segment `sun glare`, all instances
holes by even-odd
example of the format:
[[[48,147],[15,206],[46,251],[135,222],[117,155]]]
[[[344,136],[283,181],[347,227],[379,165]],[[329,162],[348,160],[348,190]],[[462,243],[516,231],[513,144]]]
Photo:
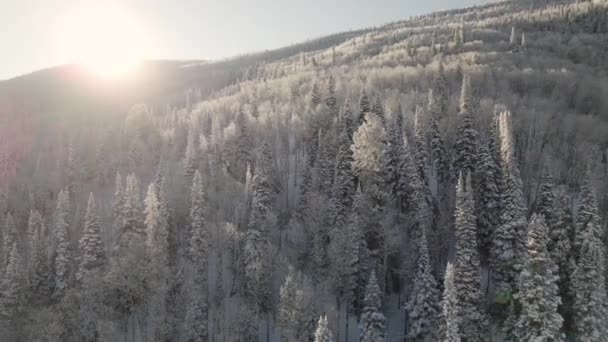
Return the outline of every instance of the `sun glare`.
[[[103,78],[115,78],[124,77],[132,71],[151,52],[148,43],[148,35],[137,21],[125,11],[117,7],[98,7],[77,10],[67,15],[61,24],[58,36],[58,51],[64,60],[78,63],[88,70]]]

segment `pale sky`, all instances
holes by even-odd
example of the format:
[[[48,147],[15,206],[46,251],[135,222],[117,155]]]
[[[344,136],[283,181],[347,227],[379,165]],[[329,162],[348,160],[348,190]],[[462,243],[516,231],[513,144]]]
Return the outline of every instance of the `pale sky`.
[[[71,33],[66,33],[64,26],[85,9],[110,5],[125,13],[141,36],[145,35],[147,43],[143,57],[150,59],[215,59],[244,53],[276,48],[308,39],[343,31],[368,27],[438,10],[462,7],[491,2],[487,0],[304,0],[297,1],[277,0],[114,0],[98,1],[76,0],[0,0],[0,41],[2,45],[0,61],[0,81],[37,70],[74,61],[79,46],[68,46],[74,39],[64,37],[82,34],[69,25]],[[96,20],[105,23],[96,29],[120,40],[128,39],[114,32],[119,28],[101,14]]]

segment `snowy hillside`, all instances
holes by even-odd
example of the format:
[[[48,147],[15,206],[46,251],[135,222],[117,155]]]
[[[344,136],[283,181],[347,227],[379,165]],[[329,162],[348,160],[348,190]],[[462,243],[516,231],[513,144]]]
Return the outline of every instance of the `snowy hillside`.
[[[608,1],[521,0],[428,14],[370,29],[341,33],[275,50],[218,61],[150,62],[148,75],[130,83],[98,85],[69,66],[0,82],[0,261],[3,266],[0,302],[0,341],[374,341],[608,341],[606,278],[608,202]]]

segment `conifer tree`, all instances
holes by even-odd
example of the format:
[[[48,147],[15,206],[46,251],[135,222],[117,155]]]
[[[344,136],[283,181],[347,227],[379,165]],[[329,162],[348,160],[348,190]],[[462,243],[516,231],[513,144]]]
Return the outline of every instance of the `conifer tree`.
[[[601,241],[603,240],[603,234],[601,230],[601,219],[599,213],[597,197],[591,182],[591,174],[589,169],[587,169],[583,183],[579,195],[580,200],[578,205],[575,226],[576,224],[576,231],[574,243],[575,252],[580,258],[580,246],[584,243],[584,239],[591,233],[592,237]]]
[[[459,119],[458,130],[454,147],[455,149],[454,172],[466,174],[468,172],[474,172],[477,158],[477,144],[478,132],[475,130],[473,121],[470,77],[466,75],[463,78],[459,109]]]
[[[103,243],[95,199],[93,193],[90,193],[87,206],[87,210],[85,215],[85,219],[83,233],[80,239],[79,244],[81,254],[81,258],[78,272],[76,277],[78,281],[82,281],[87,273],[104,267],[107,263],[105,250]]]
[[[547,249],[552,259],[556,264],[558,268],[559,282],[561,285],[567,278],[569,273],[569,260],[571,256],[571,244],[570,240],[571,228],[571,223],[569,218],[568,209],[562,199],[558,198],[554,191],[555,186],[549,169],[546,167],[544,171],[536,202],[535,212],[544,217],[549,230],[549,241],[547,245]]]
[[[247,166],[251,163],[251,152],[252,138],[249,131],[249,124],[246,115],[241,108],[238,113],[235,122],[238,130],[237,143],[237,147],[235,159],[236,166],[235,170],[238,180],[245,182]]]
[[[15,223],[11,212],[8,212],[5,219],[3,248],[4,258],[3,258],[5,263],[2,267],[2,271],[5,268],[9,261],[11,250],[13,246],[17,241],[17,233]]]
[[[124,197],[124,203],[122,213],[122,225],[118,236],[119,246],[123,250],[136,247],[140,247],[144,245],[144,237],[145,233],[144,228],[144,221],[140,197],[139,182],[135,174],[132,174],[127,177]]]
[[[278,316],[278,324],[282,329],[285,336],[290,341],[309,341],[313,339],[314,335],[316,320],[316,314],[315,310],[312,290],[306,279],[304,279],[290,267],[288,274],[283,284],[280,289],[279,297]]]
[[[325,104],[328,110],[329,118],[331,119],[335,118],[338,114],[337,101],[335,93],[335,80],[333,76],[334,75],[330,75],[328,79],[325,97]]]
[[[70,249],[69,226],[68,220],[70,201],[67,189],[66,189],[59,192],[55,214],[54,221],[56,245],[56,250],[54,262],[55,295],[61,297],[71,284],[72,260],[72,254]]]
[[[427,121],[423,117],[422,107],[418,106],[417,105],[415,115],[415,128],[414,139],[415,151],[414,149],[417,168],[421,179],[425,183],[427,183],[429,154],[427,140],[426,136],[427,128]]]
[[[123,220],[124,203],[125,197],[122,179],[120,172],[117,171],[116,175],[115,184],[115,188],[114,195],[112,203],[112,221],[115,232],[122,230]]]
[[[445,145],[439,127],[438,121],[441,117],[440,98],[436,96],[433,89],[429,89],[429,109],[430,116],[429,121],[430,149],[431,169],[438,179],[437,181],[443,183],[448,179],[449,172],[448,157]]]
[[[437,106],[436,115],[437,113],[437,121],[441,121],[442,118],[446,115],[448,111],[449,93],[449,87],[447,78],[445,74],[445,68],[443,62],[439,62],[438,72],[436,77],[433,81],[432,88],[434,97],[436,98]]]
[[[410,298],[407,305],[408,317],[408,341],[433,341],[438,339],[438,324],[437,320],[440,310],[439,306],[440,296],[436,280],[432,273],[432,266],[429,259],[428,242],[424,233],[420,242],[419,251],[418,269],[414,283],[414,288],[410,294]]]
[[[320,104],[322,100],[322,96],[320,90],[316,81],[313,84],[311,94],[311,101],[312,107],[313,109],[317,107]]]
[[[373,113],[368,113],[365,123],[358,128],[353,137],[353,167],[358,178],[366,192],[376,201],[376,205],[380,205],[384,202],[386,192],[384,191],[387,177],[383,174],[387,156],[387,134],[383,124],[379,117]]]
[[[325,316],[321,316],[317,324],[317,327],[314,338],[314,342],[333,342],[334,340],[333,335],[330,330],[328,324],[327,317]]]
[[[169,328],[167,325],[167,311],[166,304],[168,289],[169,266],[168,263],[168,236],[166,216],[163,215],[157,193],[156,185],[152,182],[148,188],[145,204],[146,250],[148,258],[150,275],[150,284],[151,297],[149,307],[152,332],[155,340],[165,340],[168,336]]]
[[[376,114],[382,123],[385,123],[386,119],[384,108],[381,101],[379,96],[375,95],[371,110],[372,113]]]
[[[269,264],[270,252],[269,230],[274,220],[272,209],[273,188],[271,175],[272,165],[272,155],[266,142],[262,147],[256,166],[252,187],[252,199],[251,210],[245,240],[244,260],[245,270],[245,286],[249,299],[256,304],[256,307],[264,312],[268,312],[270,303],[270,268]]]
[[[461,175],[457,186],[455,220],[456,256],[454,275],[458,299],[458,311],[462,316],[460,328],[460,335],[464,341],[483,341],[487,339],[486,333],[487,321],[482,307],[483,299],[480,283],[480,263],[477,245],[476,232],[476,219],[474,215],[474,205],[471,188],[471,179],[469,174],[466,179]]]
[[[500,208],[501,194],[496,181],[496,177],[495,173],[496,167],[488,146],[484,143],[479,144],[479,150],[474,184],[476,189],[476,199],[475,203],[478,232],[478,242],[483,259],[487,259],[491,250],[492,238],[494,231],[500,224]]]
[[[47,233],[43,218],[37,210],[30,211],[29,225],[31,254],[31,276],[30,283],[31,295],[35,301],[47,300],[52,287],[51,281],[50,264],[48,256]]]
[[[15,241],[10,249],[10,253],[6,270],[2,279],[1,284],[2,295],[0,298],[0,317],[4,320],[9,320],[17,319],[19,314],[23,310],[26,303],[27,277],[27,273],[25,268],[24,257],[20,247]]]
[[[444,279],[444,286],[443,299],[441,304],[442,308],[442,312],[441,316],[443,325],[441,329],[443,337],[442,341],[447,342],[461,342],[460,332],[461,316],[459,313],[459,303],[458,294],[455,282],[455,272],[453,263],[448,262]]]
[[[518,269],[525,254],[525,239],[527,226],[526,217],[526,210],[521,181],[513,152],[513,144],[511,126],[511,112],[502,112],[500,116],[500,133],[501,155],[503,170],[502,174],[504,178],[501,200],[502,211],[501,218],[501,224],[494,233],[492,250],[493,254],[492,259],[494,270],[494,278],[497,296],[507,299],[516,291]]]
[[[374,219],[370,213],[373,212],[368,199],[359,187],[356,193],[352,210],[347,228],[347,235],[341,238],[344,244],[340,246],[340,262],[337,268],[337,286],[343,292],[343,296],[349,303],[349,309],[358,314],[362,308],[362,304],[368,279],[367,274],[369,274],[369,265],[368,261],[369,253],[365,237],[364,232],[370,226],[369,221]]]
[[[187,309],[186,320],[186,326],[187,336],[189,341],[208,341],[209,336],[208,327],[208,285],[207,276],[209,245],[209,233],[206,221],[206,216],[207,206],[203,186],[202,177],[198,170],[194,173],[191,191],[191,207],[190,211],[191,227],[191,233],[189,247],[189,254],[194,270],[193,282],[189,292],[190,298]]]
[[[527,244],[527,256],[523,264],[522,270],[519,276],[519,291],[516,296],[521,306],[521,311],[516,326],[516,333],[521,341],[534,341],[538,340],[555,341],[563,341],[564,337],[561,332],[563,318],[557,311],[561,300],[558,292],[557,277],[557,264],[550,258],[547,248],[549,241],[548,230],[543,217],[535,214],[530,220]]]
[[[198,167],[198,152],[196,138],[196,134],[194,128],[190,127],[188,134],[187,142],[184,159],[183,160],[183,164],[184,174],[187,179],[191,179],[195,171]]]
[[[608,315],[606,307],[607,300],[604,270],[605,269],[603,247],[598,239],[594,237],[590,230],[586,230],[584,238],[580,239],[580,253],[578,263],[572,277],[572,292],[574,296],[573,308],[574,314],[574,322],[576,334],[576,340],[585,341],[605,341],[608,331],[608,325],[607,323]]]
[[[382,304],[382,294],[377,281],[376,275],[374,270],[372,270],[366,290],[360,322],[360,342],[384,342],[386,332],[385,329],[385,317],[381,310]]]
[[[347,217],[350,212],[355,191],[354,186],[354,177],[352,168],[353,158],[353,151],[351,150],[352,140],[352,114],[347,101],[344,107],[339,125],[338,152],[337,152],[335,172],[332,196],[332,211],[330,219],[330,225],[332,226],[333,234],[337,236],[338,231],[347,224]]]
[[[359,105],[360,113],[357,127],[363,124],[366,115],[371,111],[371,107],[369,98],[366,92],[365,88],[362,88],[360,97],[359,101]]]

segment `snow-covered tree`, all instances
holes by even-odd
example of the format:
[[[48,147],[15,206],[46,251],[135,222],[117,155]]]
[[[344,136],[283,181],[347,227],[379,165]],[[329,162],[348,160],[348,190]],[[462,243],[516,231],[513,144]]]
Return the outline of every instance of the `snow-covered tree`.
[[[579,259],[580,257],[580,246],[584,243],[584,239],[588,238],[588,234],[591,234],[593,238],[602,241],[604,236],[601,227],[601,219],[599,213],[597,197],[591,181],[591,174],[589,169],[586,170],[584,181],[581,188],[579,196],[579,203],[576,212],[576,219],[575,223],[576,227],[576,231],[574,243],[575,252]]]
[[[335,87],[336,87],[335,82],[333,75],[330,75],[327,82],[325,97],[324,101],[328,111],[329,117],[331,119],[335,118],[338,114],[337,99],[336,100]]]
[[[312,87],[311,94],[311,101],[312,107],[313,109],[317,107],[321,102],[322,100],[322,96],[319,88],[317,82],[314,82]]]
[[[472,108],[472,102],[471,83],[469,75],[465,75],[463,79],[460,100],[458,120],[458,130],[454,147],[455,151],[454,170],[457,174],[461,173],[474,172],[477,158],[477,143],[478,133],[474,127]]]
[[[367,286],[360,321],[360,342],[384,342],[386,331],[385,322],[386,320],[384,315],[381,310],[382,308],[382,294],[377,281],[376,275],[374,270],[372,270]]]
[[[124,197],[124,201],[122,213],[122,225],[120,230],[117,235],[118,243],[118,247],[124,251],[131,248],[143,246],[145,233],[144,226],[144,219],[142,209],[142,204],[140,196],[139,182],[135,174],[132,174],[127,177]]]
[[[10,256],[11,250],[13,246],[17,241],[17,235],[16,226],[11,212],[8,212],[6,216],[4,227],[4,231],[3,238],[4,238],[3,245],[3,249],[4,257],[3,259],[5,263],[2,267],[2,271],[8,263]]]
[[[187,143],[184,157],[183,162],[184,175],[189,179],[193,176],[194,172],[198,167],[198,145],[196,139],[196,133],[193,127],[190,127],[188,134]]]
[[[423,112],[422,107],[418,106],[417,105],[415,113],[415,122],[414,143],[415,149],[414,149],[417,168],[421,179],[426,183],[429,181],[427,179],[428,175],[428,167],[429,155],[427,139],[427,127],[428,121],[423,116]]]
[[[433,174],[435,174],[438,180],[437,181],[442,183],[446,181],[449,174],[448,155],[440,129],[438,122],[442,115],[441,101],[440,97],[435,94],[433,89],[430,89],[429,94],[429,102],[428,109],[430,114],[429,121],[430,147],[431,169]]]
[[[191,207],[190,211],[191,227],[189,249],[189,254],[194,270],[193,280],[189,292],[189,300],[186,313],[186,334],[189,341],[208,341],[209,336],[208,325],[208,283],[207,276],[209,245],[209,233],[206,221],[207,220],[206,213],[207,207],[202,178],[200,173],[197,169],[194,173],[191,191]]]
[[[114,196],[112,203],[112,214],[113,232],[118,232],[122,229],[123,219],[123,215],[125,196],[123,186],[122,178],[120,172],[117,171],[116,175]]]
[[[443,62],[439,62],[438,71],[437,75],[433,81],[432,87],[433,95],[436,99],[437,104],[436,108],[437,121],[441,121],[442,118],[444,118],[448,111],[448,105],[450,94],[449,86],[447,78],[445,72],[445,68]]]
[[[516,45],[517,43],[516,30],[514,26],[513,26],[511,30],[510,38],[509,43],[512,47]]]
[[[361,125],[364,122],[366,114],[370,112],[371,111],[371,107],[369,98],[366,92],[365,88],[362,88],[359,101],[359,106],[360,112],[359,116],[358,125],[357,126]]]
[[[386,120],[386,116],[385,112],[384,107],[380,98],[377,94],[374,97],[373,103],[372,105],[371,112],[378,116],[379,120],[384,123]]]
[[[574,322],[576,334],[576,340],[585,341],[605,341],[608,333],[608,326],[607,322],[608,316],[606,305],[608,299],[606,293],[604,269],[604,258],[603,247],[598,239],[594,237],[590,230],[587,230],[584,237],[580,241],[580,251],[578,263],[572,277],[571,291],[574,296],[573,310],[574,312]],[[590,221],[590,225],[595,224]]]
[[[487,145],[483,143],[479,145],[479,151],[474,182],[476,190],[475,202],[478,233],[478,243],[483,257],[487,259],[491,249],[492,239],[494,231],[500,224],[500,217],[501,213],[500,208],[501,194],[497,184],[495,172],[497,168]]]
[[[480,262],[477,244],[476,219],[474,213],[474,203],[471,188],[470,173],[466,178],[461,175],[458,181],[456,199],[455,222],[456,256],[454,271],[454,278],[458,299],[458,311],[462,316],[460,327],[460,335],[464,341],[482,341],[487,340],[486,330],[487,322],[483,308],[484,297],[481,291]]]
[[[557,266],[548,253],[547,248],[549,241],[548,229],[543,217],[535,214],[530,220],[527,243],[527,256],[524,261],[522,270],[519,276],[519,292],[515,295],[521,306],[521,310],[516,325],[516,334],[521,341],[563,341],[564,337],[561,331],[563,320],[562,316],[558,313],[558,307],[561,303],[557,282],[558,278],[557,271]]]
[[[17,315],[23,310],[26,303],[27,275],[23,254],[16,241],[10,249],[10,253],[6,270],[2,279],[1,284],[2,295],[0,298],[0,317],[4,320],[12,320],[18,318]]]
[[[51,282],[50,264],[48,256],[48,248],[46,227],[43,218],[37,210],[31,210],[30,217],[28,222],[30,237],[29,236],[31,250],[30,271],[30,283],[31,295],[35,301],[48,300],[52,286]]]
[[[55,295],[61,297],[69,287],[71,283],[72,271],[72,253],[70,247],[69,227],[68,218],[70,210],[70,201],[67,189],[59,191],[54,218],[54,224],[56,244],[56,249],[54,261],[54,277]]]
[[[151,295],[149,307],[149,315],[151,322],[152,333],[155,340],[164,340],[168,337],[167,314],[166,302],[167,298],[169,270],[167,218],[161,207],[155,183],[151,183],[148,188],[147,194],[144,201],[145,205],[146,247],[146,251],[148,259],[150,275],[149,280]]]
[[[310,341],[314,336],[316,315],[312,288],[311,288],[306,279],[302,279],[301,275],[296,274],[291,266],[286,278],[280,289],[278,311],[277,315],[278,323],[288,341]]]
[[[406,339],[409,341],[436,341],[438,338],[438,323],[437,318],[440,311],[439,303],[440,299],[440,295],[436,280],[432,273],[432,266],[429,259],[428,242],[424,233],[420,242],[419,251],[418,269],[414,283],[414,288],[410,294],[410,298],[407,305],[408,317],[408,335]]]
[[[516,291],[518,269],[525,254],[526,229],[527,229],[525,201],[523,195],[522,183],[513,150],[513,139],[511,125],[511,112],[502,112],[499,118],[501,153],[501,160],[503,168],[502,174],[504,178],[501,202],[502,209],[501,224],[494,233],[492,251],[493,274],[498,302],[509,301],[511,295]]]
[[[267,312],[270,304],[270,279],[271,275],[270,264],[270,247],[269,234],[275,220],[272,209],[272,204],[274,189],[272,182],[272,154],[266,142],[262,148],[256,164],[252,187],[252,199],[251,210],[245,240],[244,252],[245,280],[245,287],[250,300],[262,311]]]
[[[76,276],[77,280],[80,281],[85,277],[87,273],[104,267],[107,263],[106,256],[100,229],[99,218],[97,214],[97,207],[93,193],[90,193],[87,206],[85,217],[84,227],[82,235],[79,241],[79,246],[81,253],[81,257],[78,272]]]
[[[460,332],[461,316],[459,313],[459,303],[458,294],[455,282],[455,272],[453,263],[448,262],[444,279],[444,287],[443,298],[441,304],[442,311],[441,313],[442,325],[441,329],[443,337],[442,336],[442,341],[447,342],[461,342]]]
[[[357,130],[354,134],[352,147],[354,160],[353,165],[355,172],[365,191],[372,196],[374,200],[380,203],[384,201],[386,194],[384,190],[385,186],[385,177],[382,176],[387,152],[387,134],[383,124],[379,117],[373,113],[367,113],[365,122]]]
[[[321,316],[317,324],[317,327],[314,338],[314,342],[333,342],[334,340],[333,335],[329,328],[328,323],[327,317],[325,316]]]
[[[355,191],[354,177],[352,168],[353,158],[353,151],[351,150],[353,129],[352,128],[353,123],[352,114],[347,101],[342,111],[341,118],[339,125],[338,149],[336,159],[334,181],[332,195],[332,210],[330,218],[330,224],[332,227],[333,235],[337,236],[340,230],[347,222],[347,218],[350,212]]]

